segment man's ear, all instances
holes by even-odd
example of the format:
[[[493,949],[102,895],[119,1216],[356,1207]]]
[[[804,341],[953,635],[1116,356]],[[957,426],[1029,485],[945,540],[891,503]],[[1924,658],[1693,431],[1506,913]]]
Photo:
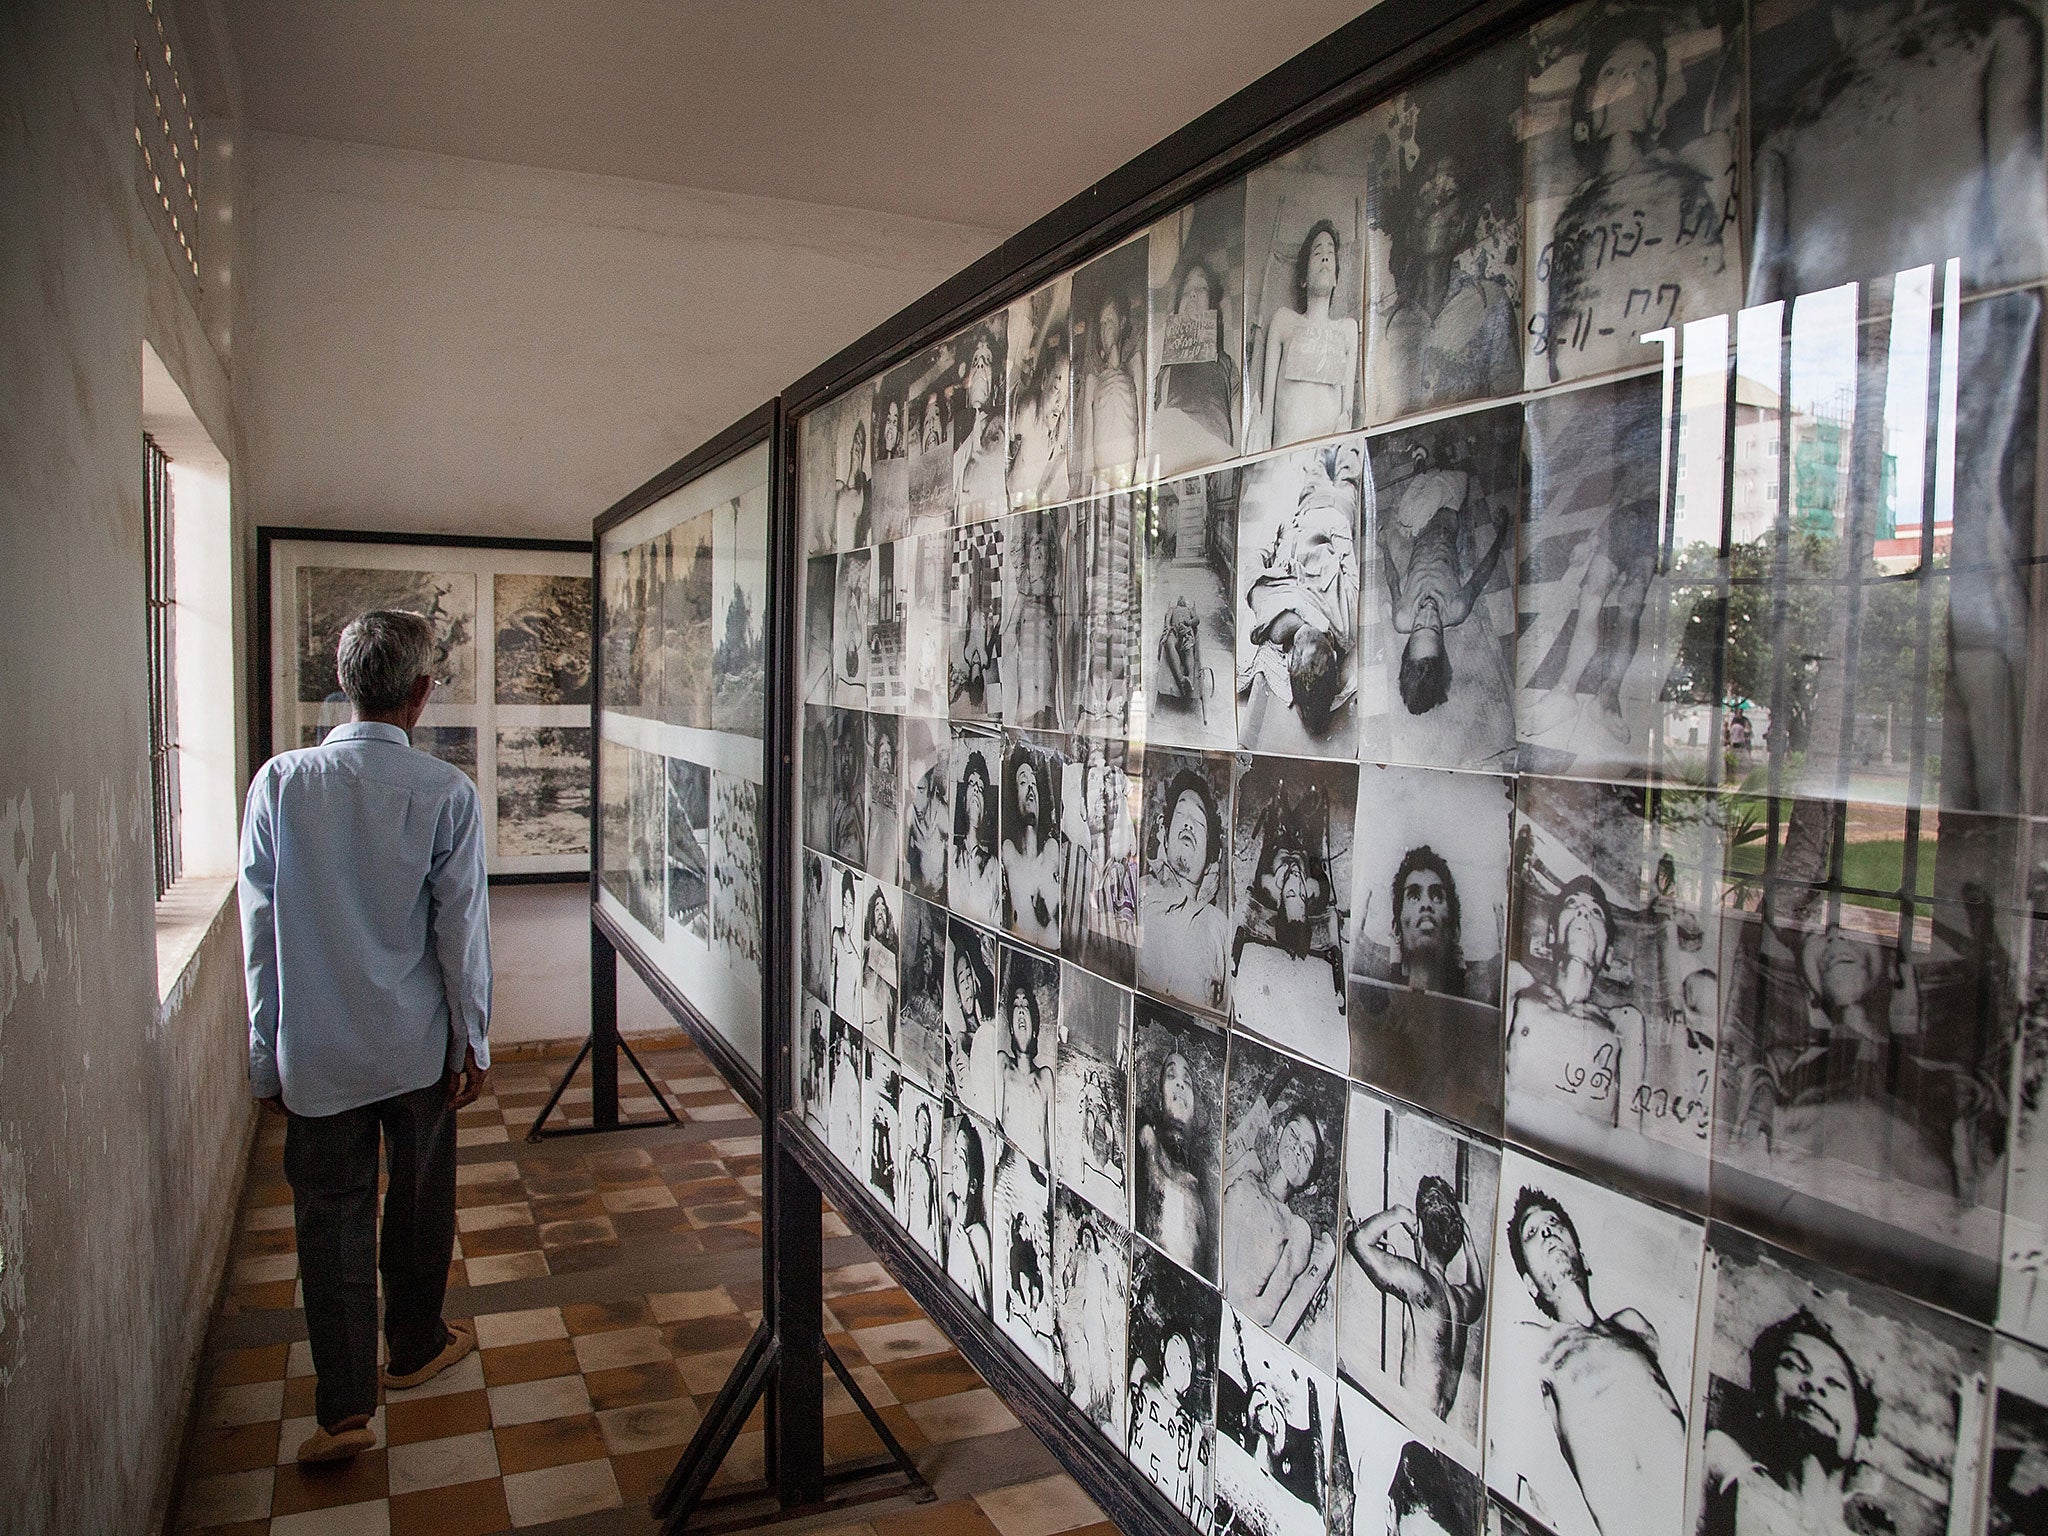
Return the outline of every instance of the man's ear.
[[[434,679],[429,675],[423,675],[415,679],[407,693],[406,708],[415,724],[425,708],[435,684]]]

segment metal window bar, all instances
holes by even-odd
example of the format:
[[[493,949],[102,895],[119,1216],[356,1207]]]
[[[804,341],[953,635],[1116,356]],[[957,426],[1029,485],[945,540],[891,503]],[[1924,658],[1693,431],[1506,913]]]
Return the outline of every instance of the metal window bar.
[[[161,898],[182,873],[182,857],[175,652],[176,631],[173,497],[168,458],[148,434],[144,435],[143,467],[145,538],[146,625],[149,685],[149,756],[152,793],[154,858],[157,896]]]

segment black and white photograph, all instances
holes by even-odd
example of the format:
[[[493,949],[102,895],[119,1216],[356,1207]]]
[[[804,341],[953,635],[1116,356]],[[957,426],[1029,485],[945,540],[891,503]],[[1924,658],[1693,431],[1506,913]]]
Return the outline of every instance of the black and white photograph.
[[[1052,730],[1070,726],[1069,707],[1078,686],[1074,674],[1081,663],[1075,621],[1078,594],[1072,511],[1065,508],[1044,508],[1017,513],[1004,522],[1000,641],[1002,659],[1000,703],[993,712],[1012,727]]]
[[[711,818],[713,858],[711,872],[712,940],[729,965],[758,987],[764,943],[762,882],[763,876],[763,842],[760,786],[745,778],[714,769],[711,776],[712,805]]]
[[[865,868],[880,881],[897,883],[903,838],[903,809],[900,747],[903,722],[896,716],[870,713],[866,721],[867,762],[865,776],[867,828],[865,842]]]
[[[1003,732],[999,857],[1002,878],[1001,921],[1004,930],[1045,950],[1058,952],[1070,925],[1065,908],[1070,858],[1062,791],[1068,782],[1066,739],[1045,733]]]
[[[1149,516],[1149,492],[1133,491],[1100,496],[1075,508],[1071,517],[1070,555],[1074,597],[1070,623],[1074,638],[1074,665],[1067,670],[1069,690],[1065,713],[1079,731],[1121,737],[1130,734],[1130,705],[1141,678],[1139,571],[1143,525]]]
[[[1244,375],[1245,183],[1239,179],[1176,209],[1147,232],[1151,323],[1150,459],[1156,475],[1176,475],[1238,457],[1242,440],[1242,395]]]
[[[701,728],[711,727],[714,594],[714,553],[715,515],[708,511],[676,524],[656,539],[660,564],[662,654],[660,719],[672,724]]]
[[[859,709],[835,708],[828,715],[830,804],[829,819],[829,849],[839,860],[857,867],[865,867],[868,824],[867,787],[867,736],[870,717]]]
[[[837,558],[828,555],[807,560],[804,579],[802,701],[809,706],[830,704],[834,686],[834,628],[837,612]],[[612,707],[612,700],[607,696],[607,708]],[[607,642],[612,639],[608,627]]]
[[[1230,840],[1234,760],[1230,755],[1149,749],[1144,754],[1144,807],[1141,837],[1139,948],[1135,971],[1137,986],[1201,1011],[1222,1015],[1227,1007],[1230,951],[1234,932]]]
[[[947,894],[947,873],[953,836],[951,802],[952,736],[946,722],[910,717],[901,721],[896,759],[902,822],[901,883],[908,892],[943,905]]]
[[[910,474],[911,423],[908,418],[906,392],[915,366],[913,362],[883,375],[870,395],[871,413],[866,446],[869,464],[866,493],[867,531],[884,540],[897,538],[911,531]]]
[[[597,865],[600,888],[630,910],[632,898],[628,871],[632,833],[631,804],[632,768],[630,758],[634,750],[608,741],[599,755],[598,766],[600,785],[596,831],[598,840]]]
[[[1144,558],[1140,652],[1146,702],[1145,729],[1149,744],[1228,751],[1236,746],[1236,562],[1238,503],[1245,470],[1235,466],[1165,482],[1155,487]]]
[[[1373,511],[1364,546],[1363,609],[1359,648],[1360,748],[1364,760],[1443,768],[1509,771],[1516,762],[1514,536],[1523,486],[1522,409],[1514,406],[1458,416],[1374,437],[1369,446]]]
[[[2010,1113],[2001,1285],[1996,1322],[2000,1329],[2048,1350],[2048,843],[2043,841],[2029,871],[2027,960],[2024,984],[2020,990]]]
[[[969,326],[949,341],[955,377],[950,411],[951,471],[955,521],[965,525],[999,515],[1008,507],[1007,475],[1009,448],[1006,390],[1007,315],[999,314]]]
[[[931,719],[946,719],[950,705],[950,648],[952,636],[951,536],[941,532],[897,542],[894,563],[897,582],[909,582],[909,605],[903,617],[905,690],[903,707],[906,714]]]
[[[827,1087],[826,1140],[836,1159],[857,1177],[864,1177],[863,1159],[864,1139],[863,1129],[865,1052],[857,1026],[834,1013],[831,1019]]]
[[[1082,489],[1096,491],[1127,487],[1139,476],[1147,449],[1148,241],[1141,235],[1074,270],[1071,288],[1074,426],[1071,468]]]
[[[1529,498],[1519,546],[1516,720],[1521,771],[1621,781],[1702,776],[1713,746],[1682,726],[1691,689],[1684,640],[1696,612],[1702,625],[1711,622],[1712,581],[1681,581],[1681,572],[1711,559],[1721,534],[1720,476],[1713,477],[1715,494],[1690,513],[1666,503],[1661,382],[1653,376],[1543,398],[1528,405]]]
[[[1139,997],[1134,1007],[1131,1104],[1132,1223],[1135,1230],[1180,1264],[1215,1284],[1220,1257],[1224,1126],[1225,1034],[1219,1027],[1170,1007]]]
[[[944,910],[913,895],[903,894],[901,912],[897,1041],[897,1057],[906,1073],[932,1091],[941,1094],[948,1086],[948,1039],[946,1023],[947,916]]]
[[[494,575],[495,697],[498,704],[562,706],[588,706],[591,701],[592,582],[590,576],[502,573]]]
[[[1222,1304],[1214,1289],[1142,1241],[1133,1243],[1128,1333],[1128,1458],[1201,1532],[1211,1529],[1216,1382]]]
[[[467,726],[418,725],[410,733],[411,746],[459,769],[474,782],[478,779],[478,734],[475,728]]]
[[[867,708],[870,631],[873,623],[872,550],[862,549],[842,555],[837,562],[832,676],[833,680],[832,702],[842,707],[861,709]]]
[[[1131,1061],[1132,993],[1087,971],[1065,966],[1060,981],[1058,1044],[1054,1065],[1053,1171],[1060,1184],[1122,1224],[1130,1219],[1128,1156]]]
[[[876,458],[873,419],[876,386],[868,380],[806,415],[801,429],[802,503],[805,555],[815,556],[863,546],[870,541],[870,488]]]
[[[996,1123],[1000,1112],[1002,1039],[998,1021],[999,998],[998,943],[995,937],[955,918],[948,924],[948,954],[943,999],[947,1044],[949,1094],[986,1121]]]
[[[469,705],[477,703],[477,663],[478,577],[472,573],[350,568],[304,565],[295,572],[297,596],[296,651],[296,699],[302,703],[319,703],[342,698],[335,654],[343,628],[360,614],[374,610],[410,611],[425,617],[434,630],[433,673],[438,697],[447,705]]]
[[[1007,480],[1010,506],[1019,509],[1064,503],[1076,490],[1070,469],[1073,440],[1073,383],[1071,317],[1071,276],[1066,274],[1010,305],[1006,313],[1010,447]]]
[[[1349,439],[1264,460],[1247,470],[1240,505],[1237,572],[1237,692],[1240,744],[1249,751],[1356,759],[1361,528],[1367,486],[1363,440]]]
[[[610,743],[604,754],[624,756],[628,778],[628,809],[625,871],[627,894],[625,904],[633,917],[658,940],[665,932],[666,836],[665,815],[667,788],[663,757]]]
[[[942,1204],[941,1197],[944,1150],[944,1112],[942,1100],[924,1090],[908,1072],[902,1074],[898,1104],[898,1123],[900,1127],[896,1216],[914,1241],[934,1261],[941,1261]]]
[[[1000,946],[999,994],[998,1121],[1007,1140],[1039,1169],[1052,1169],[1051,1136],[1057,1051],[1061,967],[1059,961],[1007,942]]]
[[[667,783],[666,894],[668,920],[677,930],[702,942],[708,940],[710,891],[708,873],[711,837],[709,769],[679,757],[665,760]]]
[[[656,538],[606,552],[602,560],[604,627],[600,640],[600,684],[603,708],[610,711],[651,717],[659,713],[662,654],[660,631],[661,591]],[[301,688],[305,688],[305,673],[301,671]]]
[[[1213,1531],[1219,1536],[1323,1536],[1328,1514],[1328,1470],[1336,1403],[1335,1379],[1270,1338],[1234,1304],[1223,1307],[1217,1364]]]
[[[949,860],[946,881],[946,901],[954,912],[977,923],[994,926],[1001,913],[1003,874],[998,831],[1001,803],[998,782],[1002,772],[1002,739],[995,731],[956,725],[952,730],[950,750],[951,799]]]
[[[889,1210],[896,1211],[901,1197],[903,1170],[902,1079],[894,1060],[870,1039],[866,1049],[863,1101],[862,1155],[858,1171],[870,1192]]]
[[[1488,1321],[1484,1473],[1489,1487],[1558,1536],[1662,1536],[1679,1528],[1686,1506],[1687,1421],[1704,1232],[1702,1225],[1509,1150],[1502,1160]]]
[[[1761,20],[1752,45],[1752,166],[1757,232],[1748,302],[1758,304],[1960,257],[1964,285],[1977,292],[2036,280],[2048,271],[2048,186],[2039,109],[2042,91],[2041,12],[2038,4],[2005,7],[1941,0],[1908,9],[1840,0],[1805,0]]]
[[[1322,1372],[1334,1372],[1340,1218],[1339,1203],[1347,1097],[1344,1077],[1264,1046],[1240,1033],[1230,1042],[1223,1155],[1221,1292],[1234,1309]]]
[[[1127,1444],[1128,1319],[1131,1290],[1132,1236],[1121,1220],[1086,1201],[1060,1181],[1054,1183],[1053,1288],[1063,1385],[1069,1397],[1113,1444]]]
[[[1657,361],[1643,334],[1734,311],[1743,305],[1742,219],[1738,191],[1745,53],[1742,7],[1722,0],[1637,0],[1626,6],[1590,3],[1574,7],[1532,28],[1528,45],[1527,132],[1529,388]]]
[[[1839,858],[1848,880],[1905,851],[1942,878],[1937,850],[1901,836],[1900,812],[1878,807],[1796,800],[1780,810],[1790,834],[1757,909],[1723,914],[1724,992],[1715,1105],[1713,1212],[1789,1247],[1967,1315],[1989,1320],[1997,1306],[2014,1035],[2021,1009],[2014,989],[2013,918],[1988,900],[1917,902],[1902,916],[1892,896],[1823,885],[1828,865]],[[1805,835],[1830,820],[1839,832]]]
[[[1943,1313],[1814,1266],[1717,1222],[1709,1245],[1700,1339],[1704,1355],[1695,1385],[1692,1496],[1699,1531],[1714,1536],[1767,1532],[1811,1536],[1843,1531],[1883,1531],[1916,1536],[1975,1529],[1975,1497],[1982,1465],[1990,1335]]]
[[[1486,1501],[1479,1476],[1411,1432],[1349,1382],[1340,1378],[1336,1390],[1336,1420],[1332,1435],[1328,1536],[1479,1536]],[[1511,1525],[1498,1531],[1487,1525],[1488,1536],[1537,1536]]]
[[[992,1183],[1001,1139],[987,1122],[956,1103],[948,1100],[945,1116],[941,1198],[944,1215],[941,1230],[942,1265],[948,1276],[984,1314],[992,1315],[993,1247],[991,1220]]]
[[[709,724],[712,728],[760,738],[765,730],[765,625],[767,600],[768,488],[764,483],[714,510],[713,569],[714,621],[712,662],[714,679]]]
[[[500,727],[496,735],[496,852],[499,857],[585,854],[589,852],[591,729],[586,726]]]
[[[869,913],[868,898],[875,884],[852,867],[827,864],[827,882],[833,920],[829,944],[830,1003],[835,1014],[858,1031],[863,1013],[862,998],[867,961],[863,936]]]
[[[1349,1065],[1345,975],[1351,935],[1352,859],[1359,769],[1354,764],[1238,754],[1235,770],[1232,877],[1236,898],[1231,954],[1231,1011],[1233,1022],[1342,1073]]]
[[[1441,70],[1370,112],[1356,124],[1368,166],[1367,240],[1362,421],[1366,426],[1468,401],[1514,395],[1521,387],[1523,233],[1521,146],[1522,49],[1512,40]]]
[[[1068,885],[1062,937],[1063,951],[1097,974],[1128,984],[1133,976],[1140,935],[1139,823],[1142,812],[1141,758],[1123,738],[1078,735],[1068,739],[1070,758],[1063,767],[1064,787],[1061,797],[1068,848]]]
[[[995,1270],[992,1291],[994,1321],[1051,1382],[1063,1382],[1055,1306],[1052,1231],[1052,1189],[1046,1174],[1014,1145],[1003,1143],[995,1174],[992,1218]]]
[[[1718,795],[1523,777],[1517,785],[1517,835],[1512,873],[1514,914],[1506,989],[1505,1124],[1515,1141],[1689,1209],[1704,1210],[1710,1157],[1720,1004],[1721,922],[1720,895],[1724,802]]]
[[[903,712],[908,702],[909,682],[907,671],[907,614],[912,574],[902,563],[914,546],[909,540],[877,546],[870,557],[871,598],[867,639],[867,708],[896,715]]]
[[[907,440],[908,531],[913,534],[954,525],[956,504],[954,449],[960,424],[955,415],[962,404],[958,363],[951,343],[929,349],[899,367],[883,381],[884,395],[900,385]]]
[[[1501,1157],[1499,1149],[1452,1126],[1358,1086],[1351,1092],[1345,1147],[1345,1188],[1338,1284],[1337,1367],[1340,1375],[1392,1410],[1411,1434],[1468,1469],[1480,1466],[1482,1381]]]
[[[898,1049],[901,892],[886,880],[867,883],[861,923],[861,969],[859,1022],[868,1044],[881,1047],[894,1056]]]
[[[831,874],[832,861],[806,849],[801,861],[801,947],[800,982],[805,993],[829,1007],[831,999],[831,940],[836,900],[836,881]],[[606,889],[611,889],[610,798],[605,799]],[[603,758],[607,767],[617,755],[608,749]]]
[[[829,853],[833,846],[832,785],[833,764],[832,717],[835,711],[824,705],[806,705],[803,711],[801,744],[802,838],[806,847]]]
[[[807,994],[801,1001],[801,1021],[798,1050],[797,1093],[806,1123],[820,1139],[829,1143],[828,1113],[829,1105],[831,1015],[828,1005]]]
[[[1003,696],[1001,613],[1004,525],[1000,520],[953,530],[946,574],[948,714],[955,720],[1000,719]]]
[[[1244,452],[1257,453],[1356,429],[1361,424],[1359,387],[1366,217],[1367,136],[1354,120],[1255,168],[1247,178],[1245,327],[1247,361]]]
[[[1989,1455],[1990,1475],[1982,1526],[1984,1536],[2029,1536],[2048,1527],[2048,1389],[2048,1356],[2014,1340],[2002,1337],[1996,1340],[1994,1412]]]

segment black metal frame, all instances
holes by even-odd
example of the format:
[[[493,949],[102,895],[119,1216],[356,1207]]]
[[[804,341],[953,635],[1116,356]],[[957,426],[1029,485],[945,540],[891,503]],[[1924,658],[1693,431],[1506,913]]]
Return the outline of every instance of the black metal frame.
[[[250,591],[251,611],[248,687],[249,704],[248,761],[251,777],[273,754],[274,710],[270,692],[272,608],[271,593],[272,545],[277,542],[319,542],[564,553],[586,553],[591,546],[588,540],[524,538],[263,525],[256,528],[255,571]],[[517,872],[491,874],[488,883],[503,886],[582,883],[587,877],[583,871]],[[593,743],[596,682],[593,677]],[[595,867],[595,845],[590,856]]]

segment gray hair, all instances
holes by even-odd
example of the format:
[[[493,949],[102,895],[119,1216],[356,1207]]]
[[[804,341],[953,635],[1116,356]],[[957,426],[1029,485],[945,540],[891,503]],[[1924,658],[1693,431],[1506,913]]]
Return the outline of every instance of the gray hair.
[[[337,673],[342,689],[359,712],[384,713],[402,708],[416,680],[432,672],[436,653],[433,628],[425,617],[410,611],[376,610],[359,615],[344,628],[337,646]]]

